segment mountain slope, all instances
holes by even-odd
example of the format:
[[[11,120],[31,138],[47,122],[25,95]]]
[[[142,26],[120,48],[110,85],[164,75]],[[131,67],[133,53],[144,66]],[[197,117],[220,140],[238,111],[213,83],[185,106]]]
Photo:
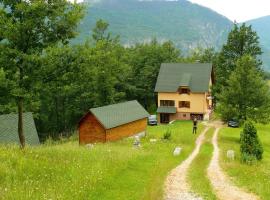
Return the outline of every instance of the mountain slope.
[[[267,17],[264,17],[256,19],[246,22],[247,24],[252,25],[253,29],[256,30],[260,38],[260,43],[261,43],[264,54],[262,55],[262,59],[264,64],[264,68],[269,71],[270,71],[270,39],[269,35],[270,31],[270,16],[265,16]]]
[[[232,24],[228,19],[209,9],[189,2],[185,0],[173,1],[163,1],[165,0],[153,1],[125,0],[110,0],[90,1],[88,0],[89,4],[86,17],[84,19],[80,27],[81,34],[77,40],[82,41],[88,36],[90,35],[90,30],[94,27],[96,20],[101,18],[109,22],[110,26],[110,31],[115,35],[120,35],[122,43],[129,45],[139,42],[146,42],[155,37],[160,41],[171,40],[179,47],[185,50],[199,46],[204,47],[221,47],[226,38],[228,32]]]
[[[204,47],[211,47],[220,48],[225,41],[232,26],[232,22],[226,18],[210,9],[190,2],[186,0],[180,0],[176,1],[168,0],[85,0],[87,7],[87,13],[79,28],[81,34],[76,38],[75,42],[83,42],[89,37],[94,26],[98,19],[103,19],[110,23],[109,31],[114,35],[120,35],[122,44],[131,45],[137,42],[148,42],[154,37],[159,41],[171,40],[180,48],[186,52],[191,49],[199,46]],[[270,37],[268,37],[270,30],[270,16],[269,16],[245,22],[251,24],[258,33],[264,54],[261,56],[266,70],[270,71]]]

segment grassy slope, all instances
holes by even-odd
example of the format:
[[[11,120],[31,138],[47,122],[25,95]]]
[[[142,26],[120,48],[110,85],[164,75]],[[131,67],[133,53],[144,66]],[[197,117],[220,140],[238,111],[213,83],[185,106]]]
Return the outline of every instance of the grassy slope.
[[[246,164],[241,164],[239,159],[240,155],[240,150],[239,152],[240,146],[239,141],[241,129],[237,129],[227,128],[221,130],[219,138],[219,144],[221,148],[221,156],[222,156],[220,161],[222,166],[228,174],[229,176],[233,177],[234,182],[238,185],[244,187],[260,196],[262,200],[269,200],[270,194],[270,134],[269,129],[270,131],[270,125],[258,125],[257,127],[259,135],[264,147],[265,152],[264,153],[264,157],[262,161],[255,165],[251,166],[245,165]],[[226,157],[226,151],[230,149],[236,150],[236,161],[228,161]]]
[[[207,169],[212,156],[213,151],[213,147],[211,143],[211,140],[214,132],[214,128],[211,128],[206,134],[206,135],[205,139],[198,156],[196,158],[192,163],[190,170],[189,168],[188,178],[191,185],[191,187],[192,191],[200,196],[205,200],[216,200],[216,196],[215,196],[211,186],[211,184],[207,177]]]
[[[132,147],[133,140],[128,139],[117,142],[105,144],[96,144],[92,150],[83,147],[79,147],[77,142],[69,142],[64,144],[51,146],[44,146],[33,148],[29,148],[22,152],[16,147],[6,147],[0,146],[0,199],[23,199],[21,200],[33,199],[37,200],[42,199],[71,199],[75,200],[80,199],[103,200],[124,200],[122,199],[135,200],[141,199],[148,200],[157,200],[162,199],[162,193],[163,183],[168,172],[188,156],[194,146],[195,136],[191,134],[192,125],[191,122],[177,122],[172,125],[152,127],[148,128],[148,136],[142,143],[142,148],[138,150]],[[149,143],[149,138],[161,138],[163,134],[169,127],[172,131],[172,138],[170,142],[165,142],[160,140],[154,144]],[[183,153],[178,157],[173,157],[172,152],[177,145],[183,147]]]

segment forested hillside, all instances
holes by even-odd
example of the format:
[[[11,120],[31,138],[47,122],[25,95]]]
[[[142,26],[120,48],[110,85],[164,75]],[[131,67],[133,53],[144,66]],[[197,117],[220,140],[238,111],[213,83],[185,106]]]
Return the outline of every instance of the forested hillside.
[[[122,43],[127,46],[139,42],[148,42],[155,37],[159,41],[165,41],[170,40],[186,54],[191,49],[198,47],[214,47],[218,49],[224,44],[228,33],[232,27],[232,22],[228,19],[210,9],[204,7],[190,2],[186,0],[172,1],[158,0],[154,1],[124,0],[85,0],[87,6],[86,15],[80,25],[79,30],[80,34],[75,40],[76,43],[80,43],[86,40],[91,33],[91,30],[95,25],[96,20],[102,18],[110,24],[110,32],[114,35],[120,35]],[[270,70],[270,40],[268,36],[270,25],[270,17],[264,17],[246,22],[251,25],[258,33],[264,54],[261,56],[264,63],[264,69]]]
[[[87,0],[88,4],[87,13],[81,24],[79,29],[81,33],[76,42],[85,40],[90,33],[90,31],[95,25],[96,20],[102,18],[110,24],[110,31],[112,34],[121,36],[121,42],[126,45],[131,45],[137,42],[145,42],[150,41],[154,36],[159,41],[165,41],[169,40],[173,41],[176,46],[186,51],[189,49],[199,46],[204,47],[221,47],[225,40],[232,24],[228,19],[209,9],[189,2],[185,0],[175,1],[149,1],[127,0],[104,0],[98,1]]]

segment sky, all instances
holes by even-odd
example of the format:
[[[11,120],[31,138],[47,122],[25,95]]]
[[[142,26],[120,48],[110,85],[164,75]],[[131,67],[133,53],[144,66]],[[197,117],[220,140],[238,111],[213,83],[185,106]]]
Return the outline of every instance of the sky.
[[[208,7],[225,16],[231,20],[233,21],[240,22],[249,21],[247,20],[258,18],[264,16],[270,15],[270,1],[268,0],[189,0],[189,1]]]

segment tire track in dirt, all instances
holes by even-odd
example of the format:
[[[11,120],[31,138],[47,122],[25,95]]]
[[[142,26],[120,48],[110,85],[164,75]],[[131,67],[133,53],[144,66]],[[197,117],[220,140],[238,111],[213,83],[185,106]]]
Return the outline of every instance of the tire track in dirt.
[[[214,150],[212,158],[210,164],[208,168],[207,173],[209,179],[218,198],[218,199],[223,200],[259,200],[260,198],[255,195],[251,193],[249,193],[238,187],[234,185],[233,184],[225,174],[221,168],[219,164],[219,150],[218,143],[217,139],[220,128],[218,126],[215,131],[214,135],[212,139],[212,143],[214,147]]]
[[[198,154],[200,150],[200,148],[202,144],[206,133],[209,129],[209,127],[206,127],[197,139],[195,148],[193,151],[186,160],[184,160],[181,164],[171,171],[171,172],[167,178],[165,184],[165,195],[164,199],[167,200],[202,200],[202,198],[197,196],[193,193],[190,191],[190,187],[188,183],[187,182],[187,176],[188,170],[192,162]]]

